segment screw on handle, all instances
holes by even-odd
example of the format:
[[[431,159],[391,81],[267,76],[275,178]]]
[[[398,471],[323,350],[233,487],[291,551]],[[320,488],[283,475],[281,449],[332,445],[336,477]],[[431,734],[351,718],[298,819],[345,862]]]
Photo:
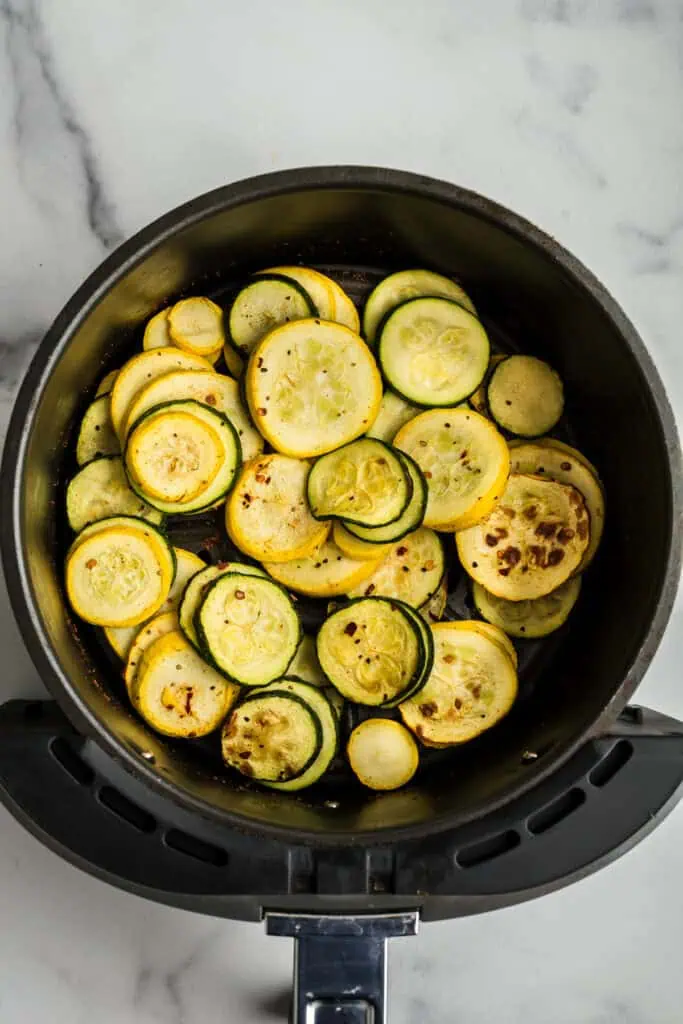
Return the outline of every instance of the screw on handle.
[[[414,911],[392,914],[366,915],[320,915],[265,913],[267,934],[295,938],[294,991],[292,1024],[386,1024],[386,939],[414,935],[418,926],[418,914]]]

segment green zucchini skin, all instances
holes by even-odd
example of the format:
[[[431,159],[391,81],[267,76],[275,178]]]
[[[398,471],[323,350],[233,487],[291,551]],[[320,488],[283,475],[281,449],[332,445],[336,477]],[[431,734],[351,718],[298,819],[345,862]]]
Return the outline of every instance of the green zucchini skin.
[[[323,731],[319,716],[311,705],[298,695],[284,689],[271,688],[267,690],[249,691],[241,698],[232,710],[224,726],[224,733],[229,732],[231,719],[237,714],[242,713],[245,709],[254,710],[260,705],[267,705],[269,701],[280,699],[285,700],[300,711],[299,719],[306,724],[306,731],[310,731],[310,750],[302,765],[294,772],[290,772],[284,779],[268,778],[255,772],[252,758],[240,758],[235,764],[224,758],[229,765],[255,781],[262,782],[293,781],[301,777],[311,766],[319,756],[323,743]],[[252,741],[242,740],[245,749],[244,753],[249,753],[249,742],[260,747],[258,734]]]
[[[398,450],[394,449],[412,481],[413,492],[410,500],[399,519],[388,526],[372,528],[364,527],[345,521],[344,525],[348,531],[358,538],[369,543],[384,544],[398,541],[421,526],[425,515],[428,497],[427,482],[420,468],[412,457]]]
[[[239,341],[239,337],[234,336],[239,333],[233,317],[233,310],[239,298],[249,289],[261,284],[266,285],[270,282],[277,282],[287,286],[303,300],[308,307],[310,317],[316,317],[320,315],[310,295],[302,285],[285,275],[273,273],[255,275],[241,288],[233,300],[227,318],[226,340],[231,349],[243,359],[249,355],[250,349]]]
[[[340,724],[337,712],[324,691],[314,685],[286,676],[270,684],[272,688],[284,688],[289,692],[295,693],[312,706],[319,716],[323,733],[322,747],[317,759],[304,774],[295,780],[282,783],[265,783],[270,788],[285,792],[298,791],[312,785],[322,777],[338,752],[340,744]]]
[[[323,521],[338,520],[346,525],[364,526],[368,529],[374,529],[361,519],[339,514],[328,513],[320,506],[325,494],[316,494],[316,488],[320,486],[319,478],[327,467],[345,451],[352,448],[356,450],[366,446],[369,451],[383,450],[388,458],[400,468],[404,485],[401,495],[401,504],[396,511],[385,523],[377,524],[377,529],[399,521],[404,514],[413,497],[413,479],[397,449],[382,441],[372,438],[361,437],[319,457],[310,470],[307,481],[307,498],[313,517]]]

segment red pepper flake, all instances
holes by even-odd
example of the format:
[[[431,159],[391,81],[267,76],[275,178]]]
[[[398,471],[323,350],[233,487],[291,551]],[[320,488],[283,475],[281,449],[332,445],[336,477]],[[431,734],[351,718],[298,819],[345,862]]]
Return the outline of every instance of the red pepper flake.
[[[190,715],[192,710],[191,707],[194,691],[195,690],[191,687],[187,689],[185,704],[185,714]]]
[[[216,406],[217,402],[216,396],[212,393],[208,393],[210,394],[205,395],[205,403],[211,406]]]
[[[243,751],[239,753],[240,760],[241,759],[246,760],[250,759],[251,755],[251,751]]]
[[[245,595],[244,591],[240,590],[236,590],[235,593],[235,597],[237,600],[241,600],[245,599]]]
[[[364,592],[365,596],[369,596],[373,593],[376,588],[376,585],[372,584],[370,584],[365,590]]]
[[[357,630],[358,626],[355,622],[349,622],[344,629],[344,633],[349,636],[353,636]]]
[[[93,569],[97,564],[97,560],[93,558],[90,558],[86,563],[86,568],[89,569]]]
[[[563,462],[562,462],[560,467],[563,471],[567,472],[571,470],[571,463],[567,461]]]
[[[432,474],[431,471],[425,471],[424,474],[425,478],[430,479],[432,478]]]
[[[263,416],[265,416],[267,412],[266,408],[260,407],[257,410],[258,415]]]
[[[257,365],[259,368],[261,367],[263,363],[263,359],[262,357],[258,357],[257,360]]]
[[[397,556],[403,556],[408,553],[408,548],[404,545],[403,545],[398,548],[396,552]]]
[[[455,656],[451,654],[446,654],[443,659],[446,664],[450,664],[454,662],[455,660]]]
[[[454,706],[456,710],[460,710],[462,707],[462,701],[459,697],[454,700]]]

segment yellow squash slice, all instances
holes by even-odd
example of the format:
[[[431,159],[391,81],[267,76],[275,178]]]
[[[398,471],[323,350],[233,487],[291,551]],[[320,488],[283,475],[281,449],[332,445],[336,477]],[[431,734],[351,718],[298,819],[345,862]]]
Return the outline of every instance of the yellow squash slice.
[[[227,681],[198,655],[180,632],[171,632],[159,638],[146,650],[138,667],[135,688],[135,703],[138,710],[152,728],[167,736],[189,739],[206,735],[218,728],[239,695],[239,688]]]
[[[154,406],[168,402],[189,399],[202,403],[223,414],[231,421],[240,439],[244,460],[250,459],[262,451],[264,444],[263,439],[255,428],[242,402],[237,382],[231,378],[213,371],[197,370],[182,370],[166,374],[156,379],[143,389],[131,407],[126,418],[125,432],[126,436],[134,423]]]
[[[100,529],[72,546],[67,556],[66,571],[66,590],[75,612],[87,622],[107,626],[131,626],[145,621],[157,612],[167,598],[172,581],[172,572],[167,561],[160,557],[159,548],[149,531],[131,526],[119,526]]]
[[[212,366],[208,361],[200,356],[185,352],[175,347],[163,347],[143,352],[129,360],[119,372],[111,394],[111,413],[113,425],[120,439],[124,439],[124,430],[129,409],[142,390],[154,379],[176,370],[201,370],[212,371]]]
[[[576,488],[537,476],[511,474],[499,504],[483,523],[457,534],[456,539],[459,556],[464,568],[472,578],[496,596],[515,601],[539,598],[556,589],[578,569],[590,539],[590,519],[583,497]]]
[[[220,353],[225,342],[222,308],[206,297],[194,297],[179,301],[168,312],[168,331],[173,343],[183,350],[211,359]]]
[[[117,370],[112,370],[104,376],[98,385],[95,394],[95,399],[103,395],[110,393],[119,371]]]
[[[421,297],[431,297],[444,298],[455,302],[476,316],[476,310],[471,300],[464,290],[455,282],[448,278],[428,270],[414,269],[397,272],[384,279],[373,291],[368,298],[363,312],[363,332],[369,344],[373,344],[379,326],[389,312],[404,302]]]
[[[382,395],[381,379],[374,358],[361,338],[345,326],[307,318],[289,323],[270,332],[254,350],[247,369],[246,390],[250,410],[256,426],[268,441],[281,453],[299,457],[316,456],[332,450],[364,433],[376,418]]]
[[[416,461],[428,483],[428,499],[424,525],[443,530],[461,530],[473,525],[488,515],[502,493],[509,470],[509,450],[502,436],[486,418],[467,408],[428,410],[408,422],[396,435],[393,445],[409,454]]]
[[[273,578],[291,590],[315,597],[329,597],[343,595],[372,574],[379,563],[375,561],[358,561],[348,558],[331,538],[328,538],[313,555],[285,563],[267,562],[263,563],[265,569]]]
[[[605,507],[603,490],[594,469],[576,450],[547,438],[543,443],[529,442],[512,446],[510,454],[511,472],[543,476],[545,478],[574,486],[583,496],[590,516],[590,541],[577,571],[581,572],[585,570],[595,555],[601,539],[604,525]]]
[[[270,268],[258,272],[256,276],[274,274],[283,276],[292,280],[303,288],[312,301],[320,318],[324,320],[335,321],[336,317],[334,282],[323,274],[311,268],[287,265]]]
[[[350,297],[338,283],[332,279],[328,279],[334,295],[334,321],[347,327],[355,333],[360,333],[360,320],[358,312],[353,301]]]
[[[474,738],[497,723],[509,710],[515,700],[518,688],[517,675],[511,659],[500,645],[469,624],[445,622],[432,626],[435,648],[434,665],[430,676],[421,692],[398,707],[406,726],[428,745],[449,745],[462,743]]]
[[[415,608],[419,608],[437,591],[445,571],[445,560],[441,540],[433,530],[422,527],[393,544],[390,552],[375,569],[373,573],[347,592],[349,597],[369,596],[394,598],[401,600]]]
[[[424,603],[419,608],[420,613],[425,620],[430,626],[440,621],[442,618],[446,609],[448,597],[448,579],[445,573],[441,582],[435,593]]]
[[[353,730],[347,744],[347,755],[351,768],[362,784],[371,789],[382,791],[394,790],[408,783],[414,775],[419,763],[418,749],[412,734],[398,722],[383,718],[372,718],[364,721]]]
[[[169,323],[168,316],[171,308],[165,308],[156,314],[149,320],[145,326],[143,338],[143,349],[146,351],[161,348],[172,347],[174,343],[169,330]]]
[[[511,659],[516,670],[518,666],[518,657],[517,652],[509,637],[503,630],[487,621],[473,620],[459,620],[451,623],[451,626],[455,629],[473,629],[478,631],[492,640],[500,646]]]
[[[370,543],[353,536],[340,521],[335,521],[333,525],[333,539],[345,555],[352,559],[360,561],[369,560],[376,561],[385,557],[391,551],[393,546],[391,543],[383,544]]]
[[[114,515],[134,516],[146,519],[155,524],[162,522],[163,515],[132,490],[125,472],[122,459],[118,456],[104,456],[95,459],[84,465],[68,484],[66,498],[67,518],[72,529],[77,532],[89,524]]]
[[[220,437],[210,424],[185,411],[175,410],[143,418],[131,432],[126,449],[126,465],[129,473],[143,493],[166,502],[185,502],[196,498],[205,491],[215,478],[223,460],[224,454]]]
[[[145,651],[159,638],[169,633],[178,631],[178,618],[175,611],[159,613],[140,627],[127,657],[124,672],[124,679],[129,697],[135,704],[135,683],[137,676],[138,668]]]
[[[230,537],[240,550],[251,557],[272,562],[284,562],[307,557],[321,545],[328,535],[330,526],[313,518],[306,499],[306,483],[310,465],[300,460],[276,454],[257,457],[243,467],[226,505],[226,527]]]
[[[366,433],[370,437],[390,443],[392,443],[398,431],[409,421],[419,414],[422,410],[418,407],[410,404],[404,399],[391,391],[385,391],[377,417],[371,427]]]

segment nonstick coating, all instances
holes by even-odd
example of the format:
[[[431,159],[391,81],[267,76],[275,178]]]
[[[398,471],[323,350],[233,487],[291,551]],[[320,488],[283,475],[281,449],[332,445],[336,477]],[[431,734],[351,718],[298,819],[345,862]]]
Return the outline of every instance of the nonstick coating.
[[[437,182],[397,172],[333,167],[271,175],[215,191],[168,215],[123,246],[80,288],[44,340],[22,388],[12,420],[3,463],[3,557],[15,613],[42,677],[76,724],[173,800],[226,823],[302,841],[342,844],[424,834],[479,816],[523,791],[559,764],[588,736],[607,727],[637,685],[659,642],[673,599],[679,568],[680,495],[679,452],[671,411],[645,349],[621,311],[585,269],[537,229],[477,195]],[[602,551],[587,574],[579,602],[566,627],[545,641],[519,642],[521,694],[508,718],[480,739],[450,751],[430,751],[412,785],[394,794],[374,795],[362,789],[341,762],[325,782],[295,797],[261,790],[221,767],[217,738],[178,744],[150,732],[128,706],[118,664],[98,631],[71,617],[62,591],[62,563],[68,536],[63,511],[64,486],[73,470],[73,430],[100,377],[140,347],[142,323],[159,308],[185,294],[206,293],[224,303],[250,269],[286,262],[305,262],[333,275],[360,303],[374,283],[393,269],[424,265],[457,276],[473,298],[497,349],[530,352],[550,360],[566,380],[567,415],[557,435],[576,444],[600,468],[607,494],[607,522]],[[219,515],[171,525],[173,540],[215,562],[231,553]],[[446,538],[450,575],[449,618],[474,614],[451,538]],[[305,624],[321,619],[322,602],[300,601]]]

